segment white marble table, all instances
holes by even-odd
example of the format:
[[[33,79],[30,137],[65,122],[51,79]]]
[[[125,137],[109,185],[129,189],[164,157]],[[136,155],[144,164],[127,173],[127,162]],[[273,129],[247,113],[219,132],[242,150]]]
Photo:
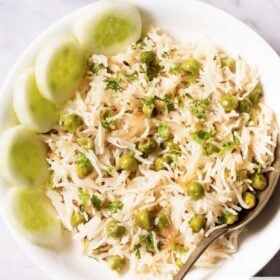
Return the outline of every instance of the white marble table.
[[[33,40],[38,35],[51,24],[64,15],[79,7],[92,2],[91,0],[0,0],[0,84],[2,84],[10,69],[20,54]],[[280,0],[204,0],[204,1],[222,9],[237,17],[250,26],[266,39],[276,51],[280,54],[280,38],[279,34],[280,18]],[[45,274],[32,264],[30,260],[26,257],[15,243],[0,219],[0,279],[12,279],[31,280],[36,279],[45,280],[49,279]],[[260,275],[271,276],[280,276],[280,252],[265,269],[260,272]]]

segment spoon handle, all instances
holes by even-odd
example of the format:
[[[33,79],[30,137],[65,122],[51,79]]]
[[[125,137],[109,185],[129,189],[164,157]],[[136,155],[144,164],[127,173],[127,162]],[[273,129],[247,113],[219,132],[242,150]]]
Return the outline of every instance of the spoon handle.
[[[174,277],[173,280],[183,280],[185,276],[189,271],[193,265],[201,255],[208,247],[211,243],[219,237],[227,232],[229,230],[226,228],[222,228],[212,232],[208,237],[204,238],[194,251],[192,253],[184,265],[180,270]]]

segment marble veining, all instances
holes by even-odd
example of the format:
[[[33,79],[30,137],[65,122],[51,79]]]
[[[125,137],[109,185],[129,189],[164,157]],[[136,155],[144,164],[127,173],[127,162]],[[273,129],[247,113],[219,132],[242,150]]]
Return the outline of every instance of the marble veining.
[[[15,62],[21,53],[39,34],[51,24],[64,15],[79,7],[92,2],[92,0],[47,0],[0,0],[0,84],[2,84],[12,66]],[[280,38],[279,34],[280,18],[280,0],[200,0],[219,8],[233,15],[241,20],[252,28],[258,33],[280,54]],[[18,279],[20,273],[21,280],[33,279],[50,280],[47,276],[31,263],[31,262],[22,252],[9,234],[1,219],[0,220],[0,279]],[[269,264],[269,265],[260,272],[258,276],[280,276],[279,264],[280,262],[280,252]]]

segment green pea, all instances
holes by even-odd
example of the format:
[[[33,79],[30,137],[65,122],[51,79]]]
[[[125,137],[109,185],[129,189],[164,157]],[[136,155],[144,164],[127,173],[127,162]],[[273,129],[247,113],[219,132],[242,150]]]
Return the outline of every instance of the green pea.
[[[142,110],[144,114],[147,118],[152,118],[156,117],[158,112],[157,111],[155,104],[143,104]]]
[[[160,69],[161,68],[157,65],[153,65],[153,64],[151,65],[147,65],[146,73],[149,81],[151,81],[156,77],[158,76]]]
[[[222,222],[228,225],[231,225],[237,222],[238,220],[238,215],[236,215],[230,212],[226,211],[222,214]]]
[[[116,255],[114,256],[112,256],[108,258],[108,262],[110,269],[115,271],[119,273],[121,273],[123,270],[125,266],[126,261],[124,260],[126,259],[119,257],[121,256]]]
[[[76,167],[76,172],[79,178],[82,179],[83,179],[92,173],[93,169],[93,167],[90,161],[83,153],[79,153],[77,157],[77,159],[75,163]]]
[[[78,145],[85,149],[85,150],[89,150],[93,149],[93,142],[91,138],[79,138],[77,141]]]
[[[193,76],[197,77],[199,73],[200,68],[200,64],[196,59],[192,58],[189,59],[182,63],[182,69],[188,74],[192,76]]]
[[[205,155],[209,156],[210,155],[216,153],[218,153],[220,150],[217,146],[211,143],[205,143],[203,147],[203,148]]]
[[[166,214],[161,212],[160,214],[159,212],[156,218],[156,226],[159,230],[163,230],[169,227],[170,223],[170,217]]]
[[[189,196],[190,196],[192,200],[198,200],[204,197],[205,191],[204,186],[201,184],[197,182],[191,182],[191,183],[187,185],[187,192]]]
[[[151,230],[152,228],[152,216],[151,212],[146,209],[144,210],[142,210],[135,214],[135,221],[137,226],[143,229],[147,230]]]
[[[164,164],[165,163],[169,164],[169,163],[173,162],[173,159],[171,155],[170,154],[166,154],[162,156],[157,158],[154,163],[154,169],[157,171],[161,170],[165,170],[166,168]]]
[[[132,172],[136,171],[138,166],[137,160],[135,158],[132,152],[126,152],[128,153],[123,153],[119,159],[119,167],[123,170],[129,171]]]
[[[79,115],[72,113],[74,114],[66,115],[62,115],[59,122],[60,126],[61,126],[67,131],[73,133],[81,126],[84,124],[82,117],[79,116]]]
[[[221,63],[222,67],[227,67],[229,68],[231,72],[235,73],[236,69],[236,64],[235,60],[230,57],[225,57],[221,59]]]
[[[256,105],[262,97],[263,96],[263,92],[262,87],[258,84],[251,92],[248,97],[249,97],[249,98],[253,105]]]
[[[172,140],[168,140],[163,142],[163,147],[166,149],[168,149],[168,152],[177,154],[181,152],[181,150],[179,146],[180,145],[176,143]]]
[[[85,222],[85,219],[82,213],[80,212],[73,212],[72,216],[71,217],[71,223],[72,227],[76,227],[81,224]]]
[[[238,107],[238,111],[242,113],[249,113],[252,107],[252,103],[249,98],[245,97],[244,99],[240,101]]]
[[[121,226],[116,220],[112,220],[114,221],[109,222],[106,227],[106,232],[108,237],[113,237],[111,238],[119,239],[124,235],[126,230],[124,226]]]
[[[201,229],[204,228],[206,223],[205,218],[203,215],[199,215],[197,214],[195,215],[194,215],[192,219],[189,222],[190,228],[191,228],[193,233],[197,233],[200,232]]]
[[[158,145],[156,141],[154,139],[147,137],[139,142],[137,146],[138,150],[144,154],[144,155],[148,155],[153,153],[157,151],[158,147]]]
[[[235,96],[228,94],[227,94],[222,97],[220,102],[223,107],[225,111],[225,112],[229,112],[233,110],[237,109],[238,105],[238,100]]]
[[[242,197],[245,203],[248,207],[247,209],[251,209],[255,207],[257,203],[257,199],[255,195],[251,192],[248,191],[243,193]]]
[[[166,123],[160,123],[157,128],[157,135],[164,140],[166,140],[170,138],[171,136],[171,134],[169,129]]]
[[[154,64],[154,63],[156,59],[156,54],[152,51],[145,51],[141,53],[140,58],[140,62],[143,63],[148,64],[146,65]]]
[[[267,186],[268,182],[267,178],[264,174],[260,173],[254,173],[250,178],[252,182],[252,186],[255,187],[253,188],[259,191],[263,191]]]

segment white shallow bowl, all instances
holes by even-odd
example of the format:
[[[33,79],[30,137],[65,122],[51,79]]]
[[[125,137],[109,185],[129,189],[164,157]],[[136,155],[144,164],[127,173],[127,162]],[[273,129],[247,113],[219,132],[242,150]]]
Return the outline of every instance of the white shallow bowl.
[[[280,118],[280,84],[279,80],[280,68],[280,59],[270,46],[257,34],[238,20],[223,12],[206,4],[192,0],[163,0],[159,1],[143,0],[131,0],[142,10],[144,25],[152,24],[164,30],[177,39],[182,41],[193,40],[200,40],[201,36],[206,36],[217,45],[233,56],[240,54],[252,65],[258,68],[265,92],[265,100],[277,114],[278,122]],[[279,185],[268,205],[263,212],[244,232],[241,236],[238,251],[231,259],[224,262],[216,269],[195,269],[188,275],[187,279],[225,279],[229,278],[236,279],[247,279],[256,273],[273,257],[280,247],[280,215],[279,204],[280,192]],[[28,243],[15,233],[6,220],[7,224],[18,243],[37,265],[53,279],[83,280],[90,279],[98,280],[105,279],[120,279],[111,272],[105,264],[98,263],[89,258],[81,256],[81,248],[74,242],[67,242],[55,251],[48,249],[40,248]],[[27,67],[32,66],[39,49],[43,46],[48,39],[61,35],[74,35],[73,24],[80,11],[89,7],[87,6],[70,14],[52,26],[31,44],[21,56],[9,75],[1,91],[0,116],[0,131],[14,124],[13,114],[11,108],[11,97],[13,84],[18,74]],[[1,199],[7,190],[8,184],[2,181],[0,185]],[[136,279],[134,277],[127,275],[122,279]]]

